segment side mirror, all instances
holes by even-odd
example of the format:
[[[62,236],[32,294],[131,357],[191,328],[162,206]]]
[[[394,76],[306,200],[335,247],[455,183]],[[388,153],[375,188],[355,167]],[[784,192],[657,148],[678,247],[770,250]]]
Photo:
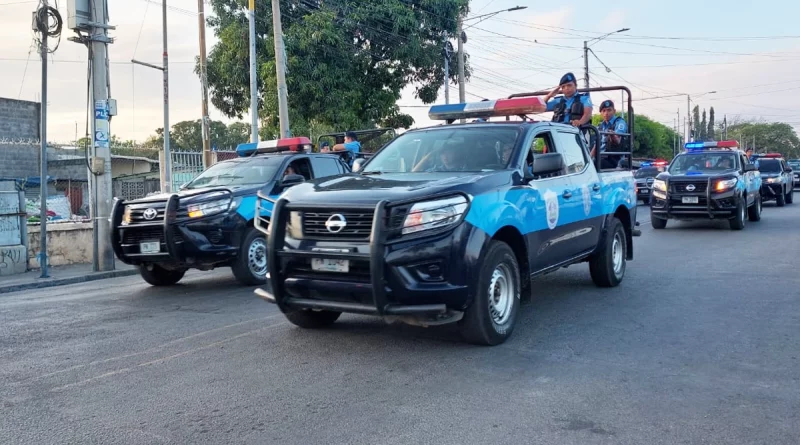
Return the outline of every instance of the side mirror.
[[[747,172],[755,171],[757,170],[754,164],[746,164],[744,168],[744,171]]]
[[[284,176],[280,183],[280,189],[286,189],[299,184],[304,183],[305,179],[302,175],[294,174],[291,174]]]
[[[793,171],[794,170],[790,167],[789,166],[786,170],[787,173],[792,173]]]
[[[363,158],[357,158],[353,163],[352,168],[352,172],[357,172],[361,170],[362,166],[366,163],[367,159]]]
[[[564,170],[565,166],[563,155],[560,153],[546,153],[548,154],[535,155],[534,158],[532,175],[539,176],[556,173],[560,173]]]

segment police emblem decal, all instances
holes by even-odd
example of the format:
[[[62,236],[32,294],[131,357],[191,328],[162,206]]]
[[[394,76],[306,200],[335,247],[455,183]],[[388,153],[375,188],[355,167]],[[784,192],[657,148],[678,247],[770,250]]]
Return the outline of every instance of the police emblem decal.
[[[552,230],[557,226],[559,215],[559,210],[558,195],[551,190],[547,190],[543,195],[545,200],[546,217],[548,228]]]

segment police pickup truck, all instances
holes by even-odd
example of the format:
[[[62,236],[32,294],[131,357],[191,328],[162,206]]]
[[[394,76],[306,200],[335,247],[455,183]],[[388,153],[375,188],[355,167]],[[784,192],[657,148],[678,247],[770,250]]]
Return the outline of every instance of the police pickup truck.
[[[754,155],[754,162],[762,177],[761,193],[763,201],[775,201],[778,207],[783,207],[787,204],[792,204],[794,191],[793,169],[788,165],[780,153],[770,153]]]
[[[653,184],[653,194],[651,200],[651,223],[654,229],[665,229],[668,219],[728,219],[731,230],[743,230],[746,219],[757,221],[761,220],[762,198],[760,191],[761,185],[761,177],[755,166],[750,163],[742,151],[738,150],[738,141],[726,141],[696,142],[687,143],[684,151],[674,158],[665,172],[659,174]]]
[[[311,329],[334,323],[342,312],[382,316],[387,322],[400,321],[424,326],[457,322],[465,339],[476,344],[498,345],[510,336],[517,320],[521,296],[533,293],[532,278],[581,262],[588,262],[591,278],[601,288],[619,285],[633,256],[632,235],[636,209],[634,182],[631,170],[599,172],[590,156],[579,128],[562,124],[529,121],[526,115],[545,111],[539,92],[503,100],[435,106],[428,112],[431,119],[448,121],[448,125],[408,131],[393,140],[365,163],[359,172],[300,184],[284,192],[276,202],[268,231],[269,289],[256,289],[256,295],[278,306],[292,324]],[[488,118],[521,116],[523,120],[452,124],[455,119]],[[259,195],[264,203],[270,204],[268,196]]]
[[[115,200],[112,212],[112,245],[117,258],[124,263],[138,266],[144,280],[154,286],[171,285],[179,282],[190,267],[207,271],[217,267],[230,266],[236,279],[247,286],[265,283],[267,255],[265,237],[254,228],[257,194],[259,190],[269,196],[276,196],[287,188],[309,179],[341,174],[350,171],[338,155],[310,154],[311,142],[308,138],[299,137],[240,145],[237,149],[238,158],[216,163],[173,194],[159,194],[135,200]],[[261,217],[268,218],[272,210],[268,207],[261,207]]]

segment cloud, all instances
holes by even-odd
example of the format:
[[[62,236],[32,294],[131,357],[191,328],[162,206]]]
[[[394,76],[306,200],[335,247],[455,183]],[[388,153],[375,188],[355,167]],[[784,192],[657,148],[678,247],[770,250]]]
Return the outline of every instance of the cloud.
[[[626,11],[622,9],[615,9],[608,14],[600,23],[600,28],[605,29],[612,30],[620,28],[625,24],[626,16]]]

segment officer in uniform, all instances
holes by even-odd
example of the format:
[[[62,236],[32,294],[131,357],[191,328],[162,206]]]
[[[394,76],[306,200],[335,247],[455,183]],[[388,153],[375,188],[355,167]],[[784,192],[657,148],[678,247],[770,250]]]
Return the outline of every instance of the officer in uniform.
[[[567,73],[561,79],[558,87],[552,90],[544,99],[547,105],[547,111],[553,111],[553,116],[552,121],[568,124],[579,127],[590,122],[592,115],[592,104],[589,94],[577,93],[577,86],[576,79],[573,73]],[[553,98],[559,94],[563,94],[561,97]]]
[[[617,152],[626,151],[627,137],[618,135],[617,134],[624,133],[628,133],[628,127],[626,121],[621,117],[616,115],[616,111],[613,101],[609,100],[604,100],[600,106],[600,112],[603,118],[597,129],[601,132],[601,142],[600,149],[601,153],[606,151],[613,152]],[[621,154],[620,155],[604,156],[601,159],[601,168],[617,168],[620,164],[622,158]],[[595,155],[595,151],[593,146],[591,154],[593,159]],[[618,133],[616,134],[603,134],[604,133]]]

